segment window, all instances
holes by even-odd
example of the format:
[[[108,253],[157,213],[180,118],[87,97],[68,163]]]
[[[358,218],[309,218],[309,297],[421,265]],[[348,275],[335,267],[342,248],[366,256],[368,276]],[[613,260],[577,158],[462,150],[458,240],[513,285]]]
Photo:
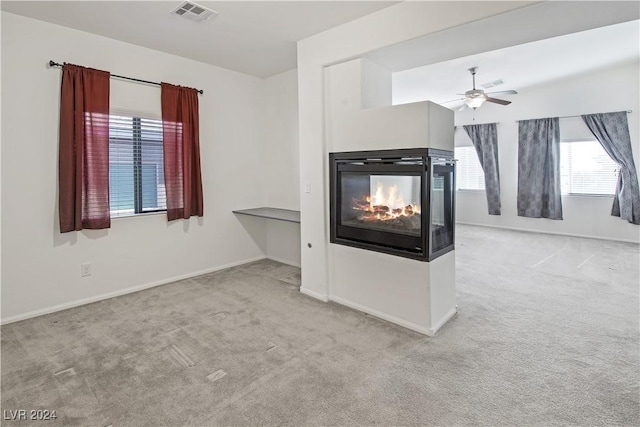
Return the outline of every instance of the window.
[[[604,150],[597,140],[583,140],[581,141],[563,141],[560,145],[560,158],[561,188],[563,194],[584,195],[613,195],[617,184],[619,167]]]
[[[111,217],[127,216],[144,213],[166,210],[166,199],[164,181],[164,174],[162,128],[162,121],[153,119],[122,115],[111,114],[109,120],[109,173],[110,211]]]
[[[457,168],[456,189],[465,190],[485,190],[484,173],[481,166],[474,146],[463,146],[461,147],[455,147],[455,156],[458,161],[456,166]]]

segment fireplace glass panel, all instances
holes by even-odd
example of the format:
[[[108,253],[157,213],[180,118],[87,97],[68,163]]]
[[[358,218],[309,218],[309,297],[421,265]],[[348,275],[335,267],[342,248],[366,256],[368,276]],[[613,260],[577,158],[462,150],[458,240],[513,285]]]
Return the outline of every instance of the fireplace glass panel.
[[[343,173],[341,177],[341,225],[420,237],[421,233],[421,211],[420,207],[421,191],[420,176],[388,175],[375,175],[352,173]]]
[[[454,190],[453,185],[454,167],[451,162],[432,163],[431,190],[431,253],[435,253],[453,244],[454,235],[453,222],[453,194]]]
[[[413,149],[330,153],[330,240],[334,243],[425,261],[430,261],[454,249],[454,190],[455,174],[453,152],[428,148]]]

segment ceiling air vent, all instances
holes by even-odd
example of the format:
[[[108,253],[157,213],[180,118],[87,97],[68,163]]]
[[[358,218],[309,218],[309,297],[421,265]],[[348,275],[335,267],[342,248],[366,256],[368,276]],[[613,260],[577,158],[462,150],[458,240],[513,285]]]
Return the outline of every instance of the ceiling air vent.
[[[501,79],[490,82],[481,85],[484,89],[488,89],[493,87],[501,85],[504,83],[503,80],[502,81]]]
[[[192,2],[186,1],[172,11],[172,13],[196,22],[200,22],[211,18],[216,16],[218,12]]]

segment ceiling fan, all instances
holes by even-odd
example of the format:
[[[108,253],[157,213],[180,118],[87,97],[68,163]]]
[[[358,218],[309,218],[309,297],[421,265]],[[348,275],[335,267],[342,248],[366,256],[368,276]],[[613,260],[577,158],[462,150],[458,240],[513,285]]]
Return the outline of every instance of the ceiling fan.
[[[455,101],[463,100],[465,102],[459,110],[460,111],[469,108],[476,109],[481,106],[485,102],[489,102],[504,105],[509,105],[511,101],[490,97],[489,95],[513,95],[518,93],[514,90],[509,90],[486,93],[481,89],[476,89],[475,82],[475,77],[478,67],[473,67],[467,70],[472,74],[473,88],[460,95],[464,95],[464,98],[456,99]],[[452,100],[447,102],[453,102]]]

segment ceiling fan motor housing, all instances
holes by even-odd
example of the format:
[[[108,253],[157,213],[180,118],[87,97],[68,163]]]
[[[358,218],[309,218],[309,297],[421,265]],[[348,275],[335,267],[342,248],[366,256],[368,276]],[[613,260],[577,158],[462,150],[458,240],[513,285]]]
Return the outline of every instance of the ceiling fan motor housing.
[[[473,89],[465,92],[465,96],[468,98],[473,98],[484,97],[485,95],[483,90],[479,89]]]

